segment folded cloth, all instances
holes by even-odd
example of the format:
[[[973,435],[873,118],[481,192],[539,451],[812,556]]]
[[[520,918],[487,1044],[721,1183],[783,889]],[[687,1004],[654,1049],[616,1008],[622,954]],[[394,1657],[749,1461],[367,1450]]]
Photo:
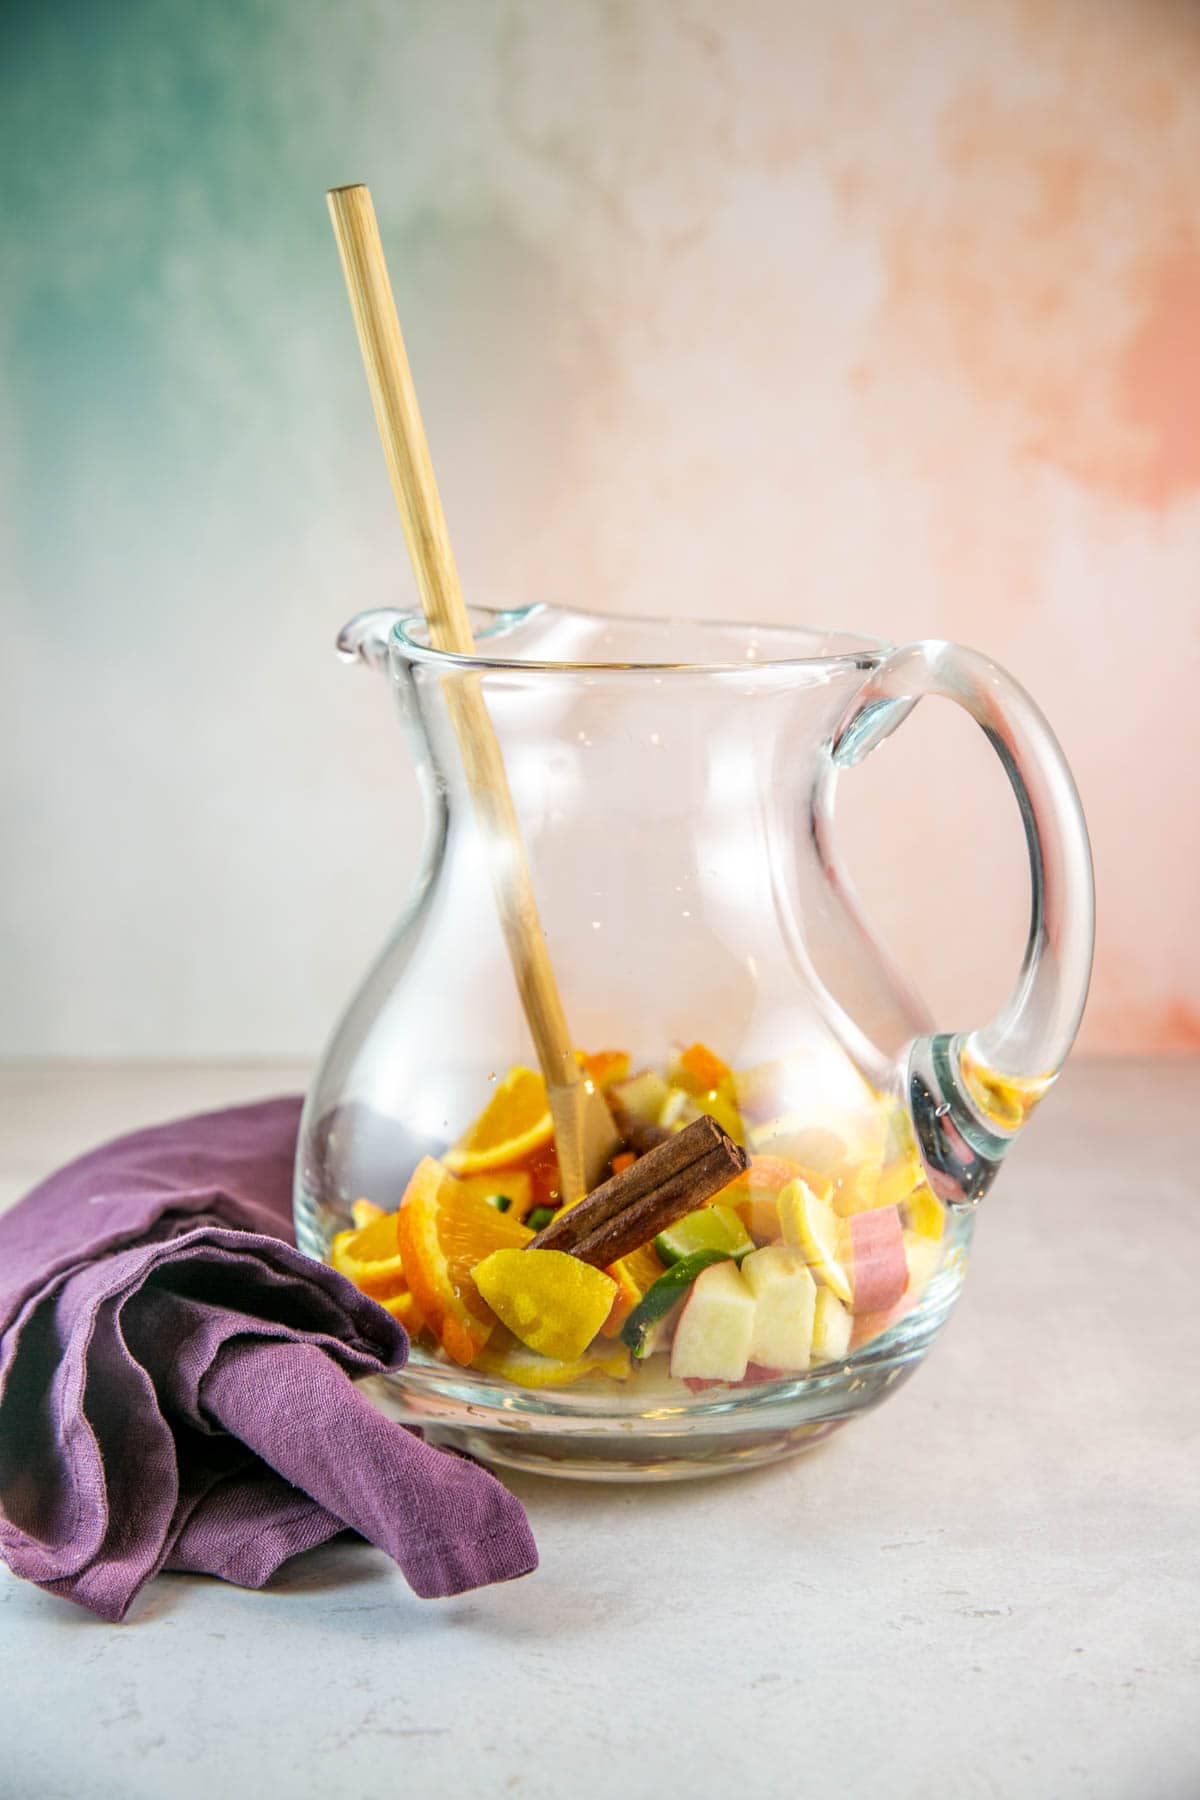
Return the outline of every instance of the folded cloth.
[[[403,1366],[407,1336],[387,1312],[333,1271],[298,1252],[292,1241],[291,1190],[300,1101],[287,1097],[183,1120],[109,1142],[48,1178],[0,1220],[0,1553],[15,1572],[112,1620],[121,1619],[147,1580],[162,1569],[209,1573],[244,1586],[261,1586],[285,1559],[350,1527],[392,1554],[418,1595],[435,1598],[519,1576],[536,1567],[536,1551],[521,1505],[482,1467],[432,1447],[370,1406],[350,1378]]]

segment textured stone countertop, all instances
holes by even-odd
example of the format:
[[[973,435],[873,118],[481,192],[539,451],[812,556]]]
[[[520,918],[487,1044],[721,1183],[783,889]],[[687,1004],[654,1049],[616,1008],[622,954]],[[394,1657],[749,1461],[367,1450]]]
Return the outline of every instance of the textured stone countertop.
[[[964,1299],[926,1367],[884,1407],[798,1461],[721,1480],[656,1488],[587,1486],[514,1478],[539,1538],[541,1571],[520,1583],[442,1603],[417,1602],[382,1553],[345,1540],[295,1562],[261,1594],[191,1577],[160,1577],[125,1626],[111,1627],[0,1572],[0,1794],[7,1800],[156,1800],[243,1794],[317,1800],[516,1796],[523,1800],[674,1800],[675,1795],[1019,1797],[1179,1800],[1200,1794],[1200,1215],[1194,1159],[1200,1114],[1200,1064],[1075,1064],[1032,1127],[982,1214]],[[0,1070],[0,1207],[57,1163],[106,1135],[171,1114],[300,1085],[301,1070],[266,1068],[41,1068]]]

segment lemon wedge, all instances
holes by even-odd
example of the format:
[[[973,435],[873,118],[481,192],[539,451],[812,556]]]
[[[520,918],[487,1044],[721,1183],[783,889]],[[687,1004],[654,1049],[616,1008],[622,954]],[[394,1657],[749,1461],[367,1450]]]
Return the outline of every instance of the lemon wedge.
[[[784,1243],[801,1252],[814,1274],[839,1300],[848,1305],[852,1302],[852,1284],[840,1256],[838,1220],[830,1201],[816,1194],[803,1179],[797,1178],[788,1183],[779,1194],[777,1205]]]

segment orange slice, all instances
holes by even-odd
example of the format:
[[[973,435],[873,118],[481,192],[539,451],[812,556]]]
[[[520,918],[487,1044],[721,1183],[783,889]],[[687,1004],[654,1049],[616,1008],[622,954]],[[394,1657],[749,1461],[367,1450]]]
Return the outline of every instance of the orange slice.
[[[664,1271],[664,1265],[651,1244],[647,1244],[636,1249],[607,1267],[607,1272],[617,1283],[617,1291],[608,1317],[601,1328],[602,1336],[609,1339],[617,1338],[625,1322],[648,1289]]]
[[[385,1215],[385,1209],[366,1198],[361,1198],[352,1203],[351,1212],[354,1226],[356,1230],[360,1230],[374,1220]]]
[[[489,1172],[526,1161],[552,1140],[553,1126],[544,1079],[539,1072],[518,1066],[510,1070],[469,1132],[444,1156],[445,1165],[453,1174],[465,1176]]]
[[[333,1268],[348,1278],[363,1292],[378,1300],[387,1300],[407,1289],[403,1262],[397,1241],[397,1214],[382,1214],[358,1230],[347,1230],[336,1234],[331,1244],[330,1259]]]
[[[533,1205],[533,1180],[528,1169],[501,1168],[488,1173],[461,1178],[463,1187],[473,1196],[486,1201],[493,1197],[504,1196],[510,1200],[510,1208],[503,1209],[515,1220],[522,1220]]]
[[[426,1156],[417,1167],[406,1190],[398,1215],[397,1235],[405,1273],[419,1311],[447,1354],[460,1365],[467,1366],[487,1342],[496,1320],[471,1281],[471,1269],[498,1249],[521,1248],[533,1235],[525,1226],[471,1193],[435,1159]]]
[[[404,1326],[411,1336],[417,1335],[424,1327],[424,1320],[416,1304],[415,1298],[409,1289],[379,1302],[388,1312]]]

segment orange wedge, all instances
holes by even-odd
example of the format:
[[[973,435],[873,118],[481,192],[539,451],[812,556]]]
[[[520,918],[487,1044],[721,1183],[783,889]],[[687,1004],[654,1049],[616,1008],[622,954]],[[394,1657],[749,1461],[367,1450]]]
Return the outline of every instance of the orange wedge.
[[[464,1176],[484,1173],[525,1162],[553,1138],[553,1124],[544,1079],[539,1072],[518,1066],[511,1069],[467,1134],[444,1156],[445,1166],[452,1174]]]
[[[593,1053],[577,1052],[577,1058],[585,1074],[597,1088],[603,1089],[617,1081],[624,1080],[629,1072],[631,1060],[629,1052],[617,1050],[601,1050]]]
[[[397,1214],[381,1214],[360,1229],[343,1231],[336,1234],[331,1244],[330,1259],[333,1268],[348,1278],[363,1292],[380,1301],[388,1300],[407,1289],[403,1262],[397,1241]]]
[[[518,1221],[470,1192],[436,1160],[428,1156],[418,1164],[403,1197],[397,1220],[397,1236],[406,1277],[419,1311],[447,1354],[466,1367],[486,1344],[496,1321],[493,1314],[480,1296],[470,1276],[473,1268],[496,1250],[522,1247],[534,1235]]]
[[[782,1232],[778,1212],[778,1195],[790,1181],[805,1173],[798,1165],[782,1158],[757,1154],[751,1157],[749,1167],[718,1196],[719,1200],[733,1207],[747,1230],[757,1238],[771,1242],[778,1241]]]
[[[732,1073],[728,1065],[705,1044],[697,1041],[681,1052],[673,1068],[671,1080],[696,1095],[711,1094],[728,1082],[732,1088]]]

